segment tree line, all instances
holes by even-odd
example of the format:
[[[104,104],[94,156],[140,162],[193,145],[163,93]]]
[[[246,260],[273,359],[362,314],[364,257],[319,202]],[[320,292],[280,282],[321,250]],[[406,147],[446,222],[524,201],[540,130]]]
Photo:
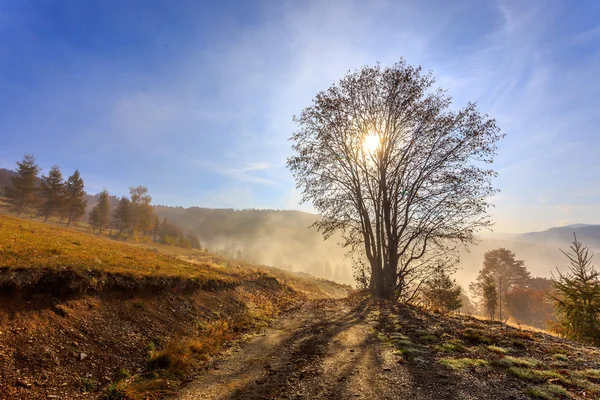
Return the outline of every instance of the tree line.
[[[17,162],[16,174],[11,177],[11,185],[5,187],[5,194],[8,211],[19,216],[25,214],[34,215],[43,218],[45,222],[50,218],[59,218],[61,222],[66,221],[67,226],[79,223],[86,213],[87,203],[83,180],[78,169],[65,180],[58,165],[53,165],[47,175],[39,176],[41,170],[32,154],[26,154],[22,161]],[[146,186],[130,187],[129,197],[124,196],[119,199],[116,206],[112,210],[109,192],[105,189],[98,196],[98,202],[89,213],[87,221],[93,233],[101,234],[107,231],[111,237],[148,237],[157,242],[187,248],[202,248],[196,235],[185,232],[165,218],[161,221],[155,213],[152,204],[152,199]]]
[[[478,303],[479,313],[488,315],[491,320],[499,320],[505,322],[510,318],[517,322],[540,328],[548,328],[564,337],[596,345],[600,344],[600,276],[592,264],[592,257],[587,249],[575,237],[569,252],[561,251],[567,258],[569,265],[565,272],[558,271],[551,279],[532,277],[523,260],[518,260],[513,252],[505,248],[490,250],[484,254],[483,266],[474,282],[468,287]],[[464,296],[462,288],[440,267],[425,284],[421,294],[422,300],[430,308],[445,312],[452,311],[468,305],[470,300]]]

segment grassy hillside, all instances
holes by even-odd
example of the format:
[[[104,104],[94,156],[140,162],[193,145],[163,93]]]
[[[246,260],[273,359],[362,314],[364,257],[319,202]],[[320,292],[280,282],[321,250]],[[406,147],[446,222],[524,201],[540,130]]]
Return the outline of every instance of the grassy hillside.
[[[477,393],[484,393],[488,390],[499,388],[504,392],[503,398],[566,399],[600,399],[600,348],[585,346],[547,334],[518,329],[498,322],[484,321],[471,317],[434,314],[419,308],[405,305],[393,305],[384,308],[379,317],[377,329],[379,339],[393,347],[399,363],[407,365],[419,379],[432,385],[450,386],[455,385],[455,390]],[[476,395],[472,398],[482,398]]]
[[[148,244],[130,245],[51,225],[0,215],[0,399],[73,398],[146,399],[166,396],[200,371],[209,360],[250,332],[265,326],[281,312],[311,298],[344,296],[346,287],[310,277],[225,259],[203,252]]]

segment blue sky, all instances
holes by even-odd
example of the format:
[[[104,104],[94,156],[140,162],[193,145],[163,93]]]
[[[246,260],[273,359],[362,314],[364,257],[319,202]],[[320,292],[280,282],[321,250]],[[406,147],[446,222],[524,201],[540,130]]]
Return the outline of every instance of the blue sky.
[[[600,223],[600,78],[600,2],[596,1],[238,1],[50,1],[0,0],[0,167],[9,168],[27,152],[34,153],[45,172],[55,162],[67,175],[77,168],[82,172],[88,192],[96,192],[105,187],[115,195],[125,194],[129,185],[147,185],[156,203],[169,205],[246,208],[310,209],[309,205],[298,206],[299,195],[284,162],[291,149],[287,140],[295,128],[291,117],[310,103],[315,94],[343,76],[346,71],[377,62],[390,65],[401,57],[434,73],[438,85],[449,90],[456,108],[475,100],[482,111],[496,118],[506,137],[500,146],[496,167],[500,175],[494,184],[503,191],[493,199],[498,232],[520,232],[577,222]]]

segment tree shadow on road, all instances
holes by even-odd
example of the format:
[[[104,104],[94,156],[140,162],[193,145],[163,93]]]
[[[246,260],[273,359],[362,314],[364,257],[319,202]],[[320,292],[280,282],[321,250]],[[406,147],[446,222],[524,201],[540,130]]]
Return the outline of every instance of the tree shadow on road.
[[[332,317],[328,310],[327,300],[316,306],[315,319],[293,333],[288,339],[281,343],[274,352],[277,356],[277,368],[266,367],[264,372],[258,380],[251,382],[236,390],[225,399],[231,400],[238,399],[273,399],[308,398],[300,393],[307,390],[305,383],[319,378],[321,361],[328,355],[330,342],[340,333],[363,321],[371,310],[371,304],[366,301],[360,303],[346,312]],[[351,367],[346,370],[339,372],[337,378],[341,382],[350,377]],[[353,349],[354,357],[359,358],[366,349],[366,345]],[[233,380],[237,378],[235,373],[223,377],[224,380]],[[313,387],[309,390],[314,392],[324,388]],[[332,391],[337,390],[333,386]]]

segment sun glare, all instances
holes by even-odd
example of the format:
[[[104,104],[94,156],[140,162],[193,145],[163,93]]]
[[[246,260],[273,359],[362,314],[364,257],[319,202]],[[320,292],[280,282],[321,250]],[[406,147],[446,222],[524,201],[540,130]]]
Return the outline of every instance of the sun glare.
[[[363,147],[364,151],[367,153],[372,154],[377,151],[380,145],[380,137],[376,134],[370,133],[364,138]]]

